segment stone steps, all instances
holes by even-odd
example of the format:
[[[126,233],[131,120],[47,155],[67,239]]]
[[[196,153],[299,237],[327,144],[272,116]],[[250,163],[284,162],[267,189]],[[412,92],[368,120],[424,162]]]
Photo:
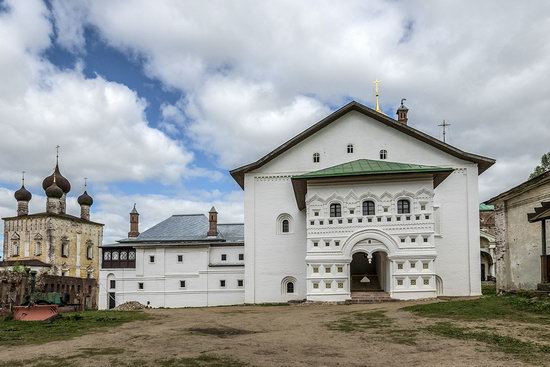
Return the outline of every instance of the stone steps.
[[[388,293],[380,291],[376,291],[368,292],[363,291],[361,292],[352,292],[351,296],[351,300],[347,300],[346,303],[351,304],[365,304],[372,303],[391,302],[398,301],[391,298]]]

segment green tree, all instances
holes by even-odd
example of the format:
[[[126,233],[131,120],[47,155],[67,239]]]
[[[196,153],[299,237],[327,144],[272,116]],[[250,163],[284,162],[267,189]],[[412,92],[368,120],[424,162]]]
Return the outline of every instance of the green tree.
[[[541,160],[541,164],[537,166],[536,167],[529,177],[529,179],[533,178],[548,171],[550,171],[550,152],[547,153],[542,155]]]

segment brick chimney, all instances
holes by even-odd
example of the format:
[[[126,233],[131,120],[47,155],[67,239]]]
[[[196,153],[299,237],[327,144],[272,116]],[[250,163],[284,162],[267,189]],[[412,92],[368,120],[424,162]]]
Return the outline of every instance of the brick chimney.
[[[209,212],[209,230],[207,234],[210,237],[215,237],[218,235],[217,226],[217,214],[218,214],[215,208],[213,206]]]
[[[136,204],[134,204],[134,206],[131,212],[130,213],[130,232],[128,232],[128,238],[136,238],[140,235],[139,228],[139,214],[136,209]]]
[[[408,108],[404,105],[405,98],[404,97],[401,101],[401,104],[396,113],[398,117],[397,120],[397,121],[406,125],[407,125],[408,119],[408,115],[407,117],[408,112]]]

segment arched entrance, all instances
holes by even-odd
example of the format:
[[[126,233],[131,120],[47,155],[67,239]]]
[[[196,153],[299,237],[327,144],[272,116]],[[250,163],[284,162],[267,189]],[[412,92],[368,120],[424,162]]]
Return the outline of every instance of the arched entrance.
[[[367,252],[360,251],[353,254],[350,266],[350,290],[352,293],[357,292],[380,292],[386,290],[388,281],[387,280],[388,261],[386,253],[381,251],[377,251],[369,255]]]

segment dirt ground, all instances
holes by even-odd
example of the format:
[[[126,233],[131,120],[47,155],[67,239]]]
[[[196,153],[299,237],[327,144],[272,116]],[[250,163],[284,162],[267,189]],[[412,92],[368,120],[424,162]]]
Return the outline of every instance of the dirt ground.
[[[230,365],[236,361],[255,366],[489,366],[522,366],[527,365],[506,354],[493,351],[484,343],[446,338],[430,334],[422,330],[426,325],[437,321],[416,316],[399,308],[416,303],[410,302],[394,302],[389,303],[366,305],[345,305],[307,304],[287,306],[248,306],[184,309],[147,310],[155,319],[133,322],[98,333],[94,333],[68,340],[44,344],[4,348],[0,350],[0,361],[12,366],[24,365],[26,360],[35,363],[55,358],[57,365],[63,366],[63,357],[79,366],[94,366],[187,365],[155,362],[166,359],[184,358],[189,361],[202,355],[217,356],[234,362],[222,362],[218,365]],[[383,317],[372,320],[372,326],[360,330],[346,330],[346,317],[362,312],[378,314]]]

